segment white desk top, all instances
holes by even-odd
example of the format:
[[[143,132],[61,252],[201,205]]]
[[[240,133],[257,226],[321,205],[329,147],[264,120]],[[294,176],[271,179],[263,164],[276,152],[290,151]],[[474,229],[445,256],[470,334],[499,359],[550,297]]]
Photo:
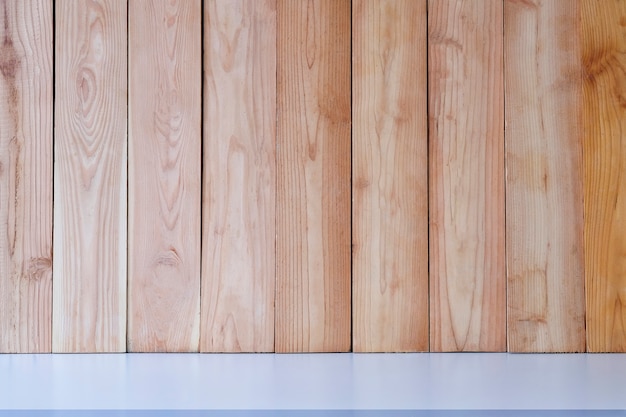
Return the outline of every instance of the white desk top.
[[[535,354],[446,354],[299,354],[287,355],[265,354],[168,354],[0,355],[0,409],[383,409],[626,409],[626,354],[541,355]]]

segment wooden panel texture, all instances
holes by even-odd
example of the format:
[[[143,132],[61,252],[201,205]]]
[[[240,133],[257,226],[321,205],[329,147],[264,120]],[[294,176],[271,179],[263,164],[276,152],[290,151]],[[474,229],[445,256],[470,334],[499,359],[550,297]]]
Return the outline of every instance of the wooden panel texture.
[[[626,0],[0,0],[0,352],[395,352],[399,351],[626,352],[626,181],[623,176],[626,147]]]
[[[624,177],[626,161],[626,51],[626,0],[600,2],[582,0],[582,49],[584,106],[583,110],[584,224],[587,347],[589,352],[626,352],[626,181]]]
[[[350,82],[351,38],[351,6],[349,0],[313,0],[306,2],[286,0],[277,0],[277,156],[276,257],[277,267],[275,349],[280,352],[311,351],[348,351],[351,343],[350,310],[351,231],[350,184],[351,163],[350,158],[351,86]]]
[[[506,189],[507,296],[508,302],[508,350],[518,352],[585,352],[585,319],[583,247],[582,149],[582,130],[580,114],[582,107],[582,92],[579,39],[577,30],[580,10],[578,2],[570,0],[540,0],[523,2],[506,0],[505,7],[506,157],[507,184]]]
[[[53,110],[52,61],[53,49],[52,2],[48,0],[5,0],[0,5],[0,353],[49,352],[51,348],[52,270],[52,114]]]
[[[128,351],[165,351],[170,352],[199,351],[200,298],[201,174],[201,58],[201,4],[199,0],[162,1],[158,0],[130,0],[129,9],[129,268]]]
[[[352,138],[353,244],[353,351],[428,351],[428,210],[427,117],[426,0],[355,0],[352,5],[353,21],[353,65],[352,69],[353,129]]]
[[[126,350],[126,272],[127,212],[126,129],[127,109],[126,2],[117,0],[80,1],[56,0],[55,5],[55,125],[54,214],[53,352],[116,352]]]
[[[211,0],[204,3],[204,112],[203,127],[204,141],[202,281],[201,350],[216,352],[266,352],[274,350],[275,237],[276,53],[276,0]]]
[[[504,206],[503,67],[502,1],[430,0],[428,5],[429,47],[429,193],[430,205],[430,346],[432,351],[502,351],[506,349],[505,275]]]

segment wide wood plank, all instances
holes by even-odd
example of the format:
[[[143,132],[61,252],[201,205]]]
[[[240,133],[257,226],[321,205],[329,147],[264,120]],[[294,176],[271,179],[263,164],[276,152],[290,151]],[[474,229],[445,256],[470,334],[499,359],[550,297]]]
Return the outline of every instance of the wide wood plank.
[[[307,351],[347,351],[350,347],[350,262],[350,210],[350,69],[351,9],[349,0],[312,0],[308,2],[279,0],[277,4],[277,157],[276,256],[277,268],[275,349],[280,352]]]
[[[202,283],[201,318],[201,351],[220,352],[266,352],[274,350],[275,238],[276,56],[276,0],[209,0],[204,3],[204,104],[203,134],[204,140]]]
[[[506,347],[504,204],[503,74],[502,61],[503,57],[502,34],[503,1],[430,0],[428,8],[429,44],[429,148],[430,222],[430,346],[432,351],[503,351]]]
[[[583,140],[584,176],[584,235],[586,296],[587,318],[586,323],[588,352],[626,352],[626,181],[624,177],[626,160],[626,74],[626,0],[599,2],[589,0],[582,0],[582,58],[584,74]]]
[[[428,206],[427,117],[426,0],[355,0],[352,5],[353,45],[352,90],[353,98],[352,165],[353,217],[353,350],[358,352],[415,351],[428,351]]]
[[[580,117],[582,93],[578,23],[580,10],[578,0],[537,0],[524,2],[507,0],[505,4],[504,35],[505,39],[506,119],[506,223],[508,326],[508,350],[518,352],[585,352],[585,315],[583,260],[582,133]]]
[[[200,297],[201,177],[201,5],[200,0],[163,1],[159,0],[130,0],[129,7],[129,288],[128,351],[197,351],[199,347]]]
[[[52,120],[53,87],[52,75],[53,29],[51,0],[4,0],[0,6],[0,353],[50,352],[51,348],[52,298]]]
[[[125,351],[126,337],[126,215],[127,211],[126,126],[127,111],[126,2],[117,0],[80,1],[56,0],[55,74],[54,259],[53,312],[53,352],[90,352]]]

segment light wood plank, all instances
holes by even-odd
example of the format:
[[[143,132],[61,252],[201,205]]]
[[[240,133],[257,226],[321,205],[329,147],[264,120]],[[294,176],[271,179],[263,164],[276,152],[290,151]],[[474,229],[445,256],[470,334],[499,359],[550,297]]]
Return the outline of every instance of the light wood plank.
[[[276,252],[277,271],[275,347],[278,352],[308,351],[347,351],[350,347],[350,257],[350,119],[350,62],[351,16],[349,0],[312,0],[308,2],[279,0],[277,4],[277,110],[278,114],[277,137],[277,232]]]
[[[51,0],[4,0],[0,6],[0,353],[50,352],[51,348],[52,296],[52,106],[53,101],[52,66],[53,37],[52,4]]]
[[[276,0],[209,0],[204,3],[204,111],[203,129],[204,141],[202,281],[201,320],[201,351],[220,352],[271,352],[274,348],[275,237],[276,55]]]
[[[117,0],[80,1],[56,0],[55,77],[54,256],[53,313],[53,352],[125,352],[126,336],[126,250],[127,232],[126,226],[127,176],[126,165],[127,70],[126,43],[126,2]]]
[[[584,71],[583,143],[584,173],[584,233],[587,324],[587,347],[590,352],[626,352],[626,181],[624,177],[626,158],[626,72],[626,0],[599,2],[582,0],[582,59]]]
[[[199,0],[164,1],[158,0],[130,0],[129,7],[129,142],[129,296],[128,351],[199,351],[200,296],[201,178],[201,4]]]
[[[582,135],[580,116],[582,93],[578,24],[580,11],[578,0],[538,0],[522,2],[507,0],[505,4],[505,22],[506,135],[506,215],[508,327],[508,350],[518,352],[585,352],[585,315],[583,260]]]
[[[353,93],[352,176],[353,208],[353,350],[359,352],[428,351],[428,206],[427,117],[426,0],[355,0],[352,5],[353,21],[353,58],[352,77]]]
[[[503,1],[430,0],[428,8],[429,30],[429,154],[430,214],[430,346],[432,351],[503,351],[506,347],[506,340],[504,208],[503,67],[502,27]]]

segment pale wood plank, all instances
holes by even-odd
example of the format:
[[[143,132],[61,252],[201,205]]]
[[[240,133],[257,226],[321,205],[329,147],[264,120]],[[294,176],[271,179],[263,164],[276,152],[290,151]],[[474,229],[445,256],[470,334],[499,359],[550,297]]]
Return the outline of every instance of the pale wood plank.
[[[583,83],[584,104],[583,108],[584,210],[584,234],[587,325],[587,349],[592,352],[626,352],[626,181],[624,177],[626,157],[626,141],[624,136],[626,122],[626,1],[599,2],[588,0],[582,0],[582,59],[584,72]]]
[[[426,50],[426,0],[355,0],[352,5],[353,43],[352,92],[353,96],[352,173],[353,207],[353,350],[358,352],[413,351],[428,351],[428,204]]]
[[[53,102],[52,67],[53,38],[52,5],[51,0],[5,0],[0,6],[0,353],[50,352],[51,348],[52,272],[52,106]]]
[[[507,0],[505,4],[504,35],[505,39],[506,119],[506,223],[508,324],[508,350],[518,352],[585,352],[585,315],[583,260],[582,135],[580,118],[582,93],[578,24],[580,11],[578,0],[529,0],[524,2]]]
[[[199,0],[164,1],[158,0],[130,0],[129,7],[129,243],[129,296],[128,351],[199,351],[200,296],[201,178],[201,4]]]
[[[201,351],[220,352],[271,352],[274,348],[275,237],[276,55],[276,0],[209,0],[204,3],[204,106],[203,132],[204,140],[202,282],[201,317]]]
[[[126,337],[126,212],[127,191],[126,150],[127,85],[126,28],[126,1],[116,0],[80,1],[56,0],[55,77],[54,255],[53,316],[53,352],[88,352],[125,351]]]
[[[313,0],[308,2],[279,0],[277,4],[277,207],[277,231],[276,254],[277,270],[275,348],[278,352],[297,351],[347,351],[350,347],[350,238],[350,122],[351,118],[350,101],[350,0]]]
[[[430,346],[432,351],[503,351],[506,347],[504,206],[503,101],[502,34],[503,1],[430,0],[428,8],[429,43],[429,145],[430,223]]]

